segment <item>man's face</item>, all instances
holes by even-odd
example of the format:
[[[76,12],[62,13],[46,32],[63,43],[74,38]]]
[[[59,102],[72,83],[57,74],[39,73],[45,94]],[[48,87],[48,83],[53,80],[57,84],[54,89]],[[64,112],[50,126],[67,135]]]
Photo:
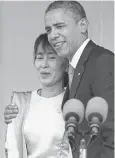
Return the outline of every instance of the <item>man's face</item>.
[[[81,34],[80,28],[76,21],[72,18],[72,13],[70,11],[66,11],[63,9],[54,9],[54,10],[47,12],[45,16],[45,28],[48,34],[48,39],[53,48],[54,48],[59,56],[68,57],[66,58],[71,59],[73,55],[74,55],[78,48],[80,38],[80,34]]]

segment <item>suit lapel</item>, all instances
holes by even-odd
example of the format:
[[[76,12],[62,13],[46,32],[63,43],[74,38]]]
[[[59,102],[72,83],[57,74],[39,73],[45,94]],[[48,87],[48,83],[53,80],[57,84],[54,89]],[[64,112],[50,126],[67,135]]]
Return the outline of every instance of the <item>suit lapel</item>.
[[[75,69],[73,78],[70,91],[69,99],[74,98],[75,94],[80,82],[82,76],[84,71],[85,70],[84,65],[80,65]]]
[[[91,51],[96,45],[90,40],[86,47],[85,48],[80,58],[75,70],[73,78],[71,87],[70,92],[69,99],[74,98],[74,97],[76,93],[82,77],[84,72],[85,72],[86,67],[85,69],[85,63],[88,59]]]

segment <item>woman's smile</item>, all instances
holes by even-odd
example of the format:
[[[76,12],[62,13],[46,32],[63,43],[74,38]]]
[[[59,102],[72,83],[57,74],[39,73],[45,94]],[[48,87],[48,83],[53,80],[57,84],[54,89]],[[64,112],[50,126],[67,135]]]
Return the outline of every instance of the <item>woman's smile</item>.
[[[42,78],[46,78],[50,76],[51,74],[48,72],[41,72],[40,74]]]

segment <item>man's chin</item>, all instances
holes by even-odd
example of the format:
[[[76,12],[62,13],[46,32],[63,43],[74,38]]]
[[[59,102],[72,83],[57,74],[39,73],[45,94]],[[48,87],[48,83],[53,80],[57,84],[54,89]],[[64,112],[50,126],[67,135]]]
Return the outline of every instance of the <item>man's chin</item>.
[[[63,51],[59,51],[61,52],[57,52],[58,56],[66,58],[68,57],[67,53]]]

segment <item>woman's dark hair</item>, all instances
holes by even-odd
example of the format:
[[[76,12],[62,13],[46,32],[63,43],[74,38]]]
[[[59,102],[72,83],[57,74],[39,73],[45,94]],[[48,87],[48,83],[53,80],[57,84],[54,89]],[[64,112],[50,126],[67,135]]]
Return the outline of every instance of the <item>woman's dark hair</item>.
[[[36,41],[35,39],[34,50],[34,61],[35,61],[37,53],[37,49],[40,44],[42,44],[42,48],[45,50],[49,48],[52,49],[53,49],[48,40],[47,33],[44,33],[37,37]],[[55,51],[55,50],[54,49],[54,51]]]
[[[49,48],[54,50],[55,51],[53,48],[50,44],[48,40],[47,33],[42,33],[44,34],[39,35],[35,41],[34,48],[34,52],[33,57],[34,55],[34,62],[36,59],[38,46],[41,44],[42,44],[42,47],[44,50],[49,49]],[[68,83],[68,74],[66,71],[64,74],[64,87],[66,87]]]

